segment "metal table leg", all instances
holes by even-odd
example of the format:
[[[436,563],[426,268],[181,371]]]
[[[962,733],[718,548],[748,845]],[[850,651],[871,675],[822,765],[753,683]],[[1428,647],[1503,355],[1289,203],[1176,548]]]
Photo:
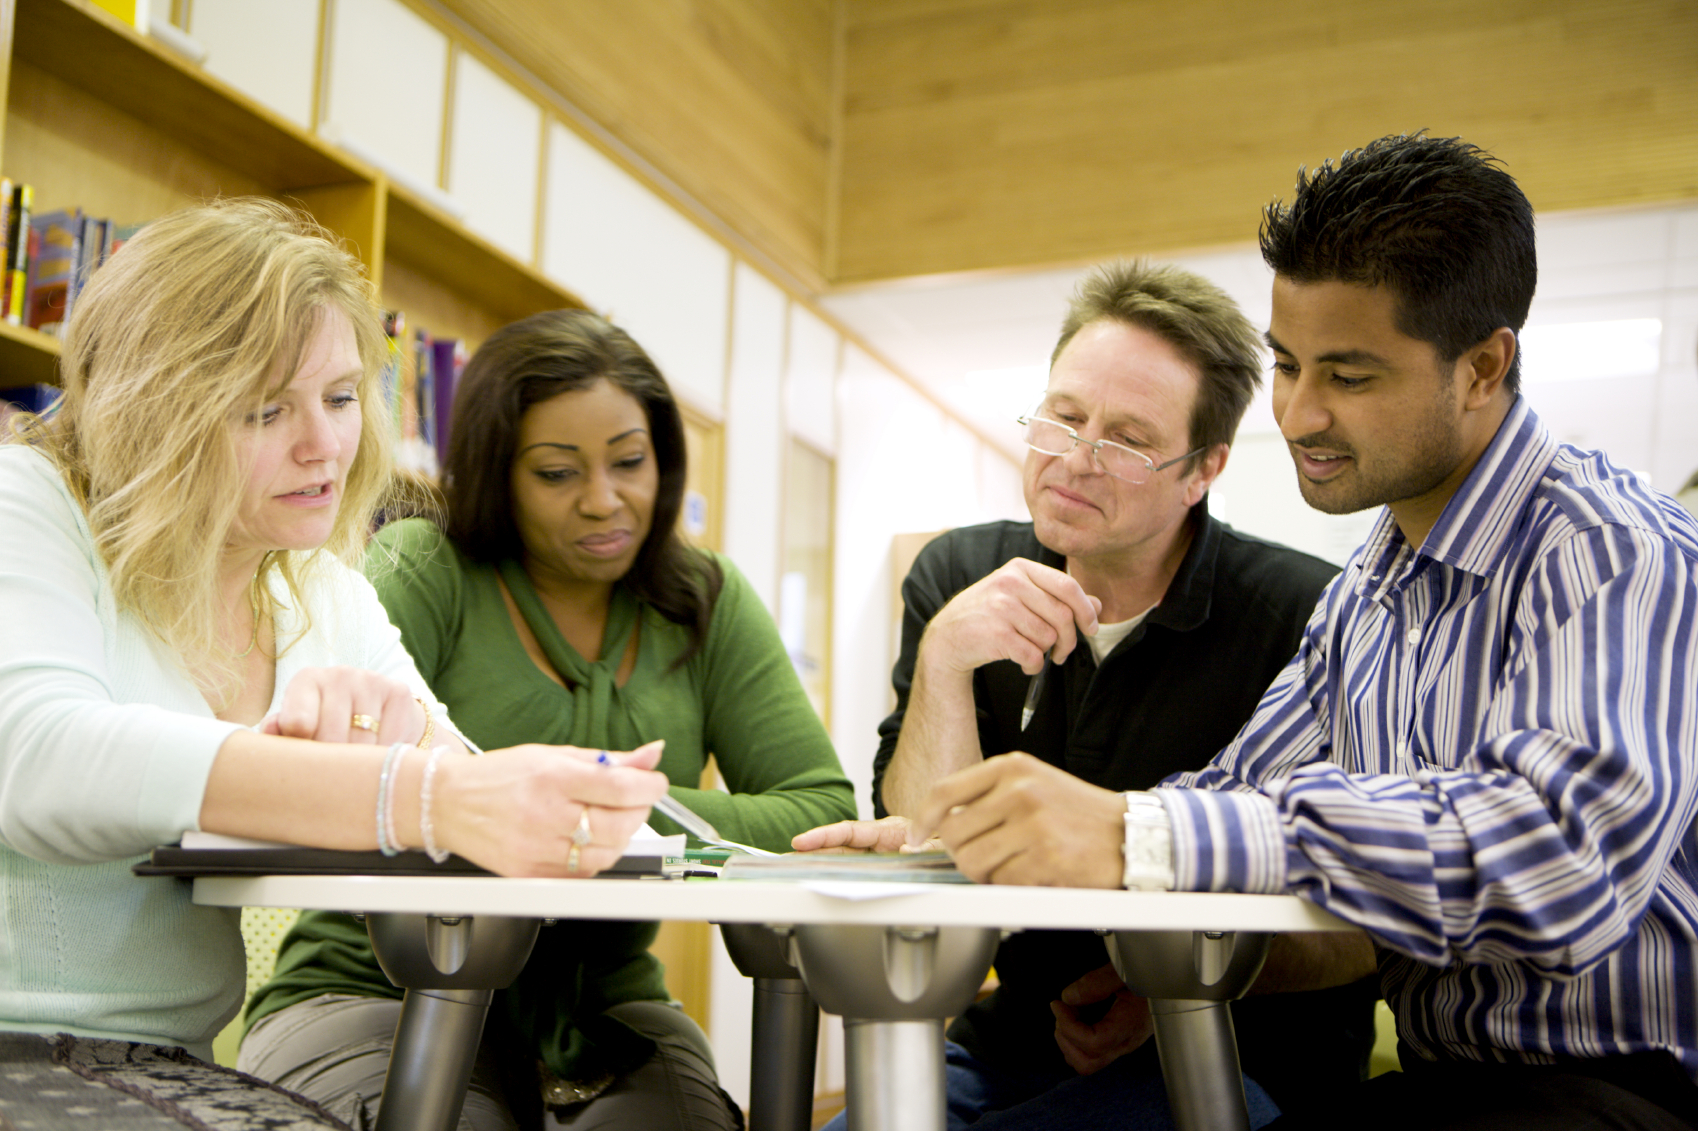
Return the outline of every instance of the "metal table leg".
[[[1107,941],[1111,961],[1129,989],[1148,998],[1169,1101],[1178,1131],[1248,1131],[1248,1115],[1229,1004],[1248,989],[1264,963],[1273,935],[1256,932],[1151,931],[1114,933]]]
[[[533,948],[540,924],[539,920],[496,917],[442,917],[384,912],[367,916],[367,929],[380,965],[393,984],[406,989],[377,1121],[377,1131],[453,1131],[459,1119],[472,1066],[493,992],[513,982]]]
[[[846,1043],[846,1095],[848,1131],[941,1131],[945,1124],[944,1057],[944,1021],[969,1005],[989,970],[1001,933],[995,928],[799,925],[794,930],[796,963],[821,1009],[844,1016]]]
[[[812,1122],[814,1076],[819,1028],[819,1010],[791,959],[790,929],[749,923],[726,923],[719,926],[729,955],[740,973],[753,979],[754,985],[749,1131],[808,1131]]]

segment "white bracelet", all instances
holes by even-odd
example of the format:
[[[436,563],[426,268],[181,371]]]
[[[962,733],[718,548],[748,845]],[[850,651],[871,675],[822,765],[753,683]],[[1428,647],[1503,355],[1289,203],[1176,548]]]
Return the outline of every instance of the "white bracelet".
[[[450,854],[447,850],[441,849],[435,844],[432,816],[432,800],[433,780],[440,758],[449,748],[440,745],[431,749],[423,775],[420,798],[420,829],[424,850],[433,863],[441,864],[449,858]]]
[[[381,766],[377,802],[376,825],[378,846],[381,853],[387,856],[399,855],[401,847],[395,833],[393,819],[393,801],[394,797],[393,782],[397,761],[402,752],[410,748],[407,743],[395,743],[388,750]]]
[[[1170,818],[1163,803],[1150,792],[1127,792],[1125,798],[1122,887],[1132,890],[1171,891],[1175,881],[1175,871],[1172,862],[1172,834]]]

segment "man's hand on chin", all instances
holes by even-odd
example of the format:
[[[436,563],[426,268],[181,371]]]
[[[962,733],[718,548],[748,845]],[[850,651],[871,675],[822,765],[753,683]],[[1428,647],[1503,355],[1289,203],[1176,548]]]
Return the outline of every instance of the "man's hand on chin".
[[[933,788],[909,832],[910,844],[936,835],[947,847],[961,871],[978,882],[1119,889],[1122,882],[1125,799],[1118,793],[1098,788],[1027,754],[1010,752],[948,776]]]

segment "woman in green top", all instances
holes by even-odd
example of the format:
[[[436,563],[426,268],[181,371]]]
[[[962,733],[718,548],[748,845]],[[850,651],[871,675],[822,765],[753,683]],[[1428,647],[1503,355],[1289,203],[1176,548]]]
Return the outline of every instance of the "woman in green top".
[[[675,531],[686,481],[684,435],[677,403],[651,359],[623,331],[587,311],[554,311],[511,324],[487,339],[462,374],[445,465],[446,531],[417,518],[386,526],[369,550],[367,571],[421,673],[471,740],[489,749],[522,739],[618,750],[665,738],[661,764],[675,796],[737,841],[783,851],[794,833],[853,815],[851,788],[790,664],[771,619],[745,579],[726,559],[688,547]],[[535,1127],[541,1105],[562,1109],[573,1127],[732,1127],[738,1118],[714,1078],[710,1049],[699,1027],[668,1003],[661,965],[648,952],[656,924],[576,921],[545,928],[523,974],[493,1005],[461,1128]],[[401,995],[379,971],[363,929],[346,916],[310,912],[283,941],[275,976],[250,1002],[241,1066],[357,1118],[375,1108]],[[694,790],[710,752],[730,791]],[[662,832],[677,831],[657,812],[651,819]]]

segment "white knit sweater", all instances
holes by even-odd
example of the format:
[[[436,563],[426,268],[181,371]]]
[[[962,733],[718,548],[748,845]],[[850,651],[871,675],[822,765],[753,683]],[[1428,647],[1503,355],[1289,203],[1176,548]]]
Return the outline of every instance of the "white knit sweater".
[[[134,617],[119,610],[82,514],[53,465],[36,451],[0,444],[0,1029],[57,1032],[179,1045],[210,1059],[210,1041],[238,1009],[244,986],[244,955],[236,910],[194,906],[186,881],[131,876],[130,866],[153,846],[172,842],[197,823],[208,773],[220,745],[239,726],[218,720],[182,667]],[[343,664],[378,671],[408,683],[444,719],[364,577],[326,557],[303,586],[312,614],[308,630],[279,585],[277,699],[302,667]]]

